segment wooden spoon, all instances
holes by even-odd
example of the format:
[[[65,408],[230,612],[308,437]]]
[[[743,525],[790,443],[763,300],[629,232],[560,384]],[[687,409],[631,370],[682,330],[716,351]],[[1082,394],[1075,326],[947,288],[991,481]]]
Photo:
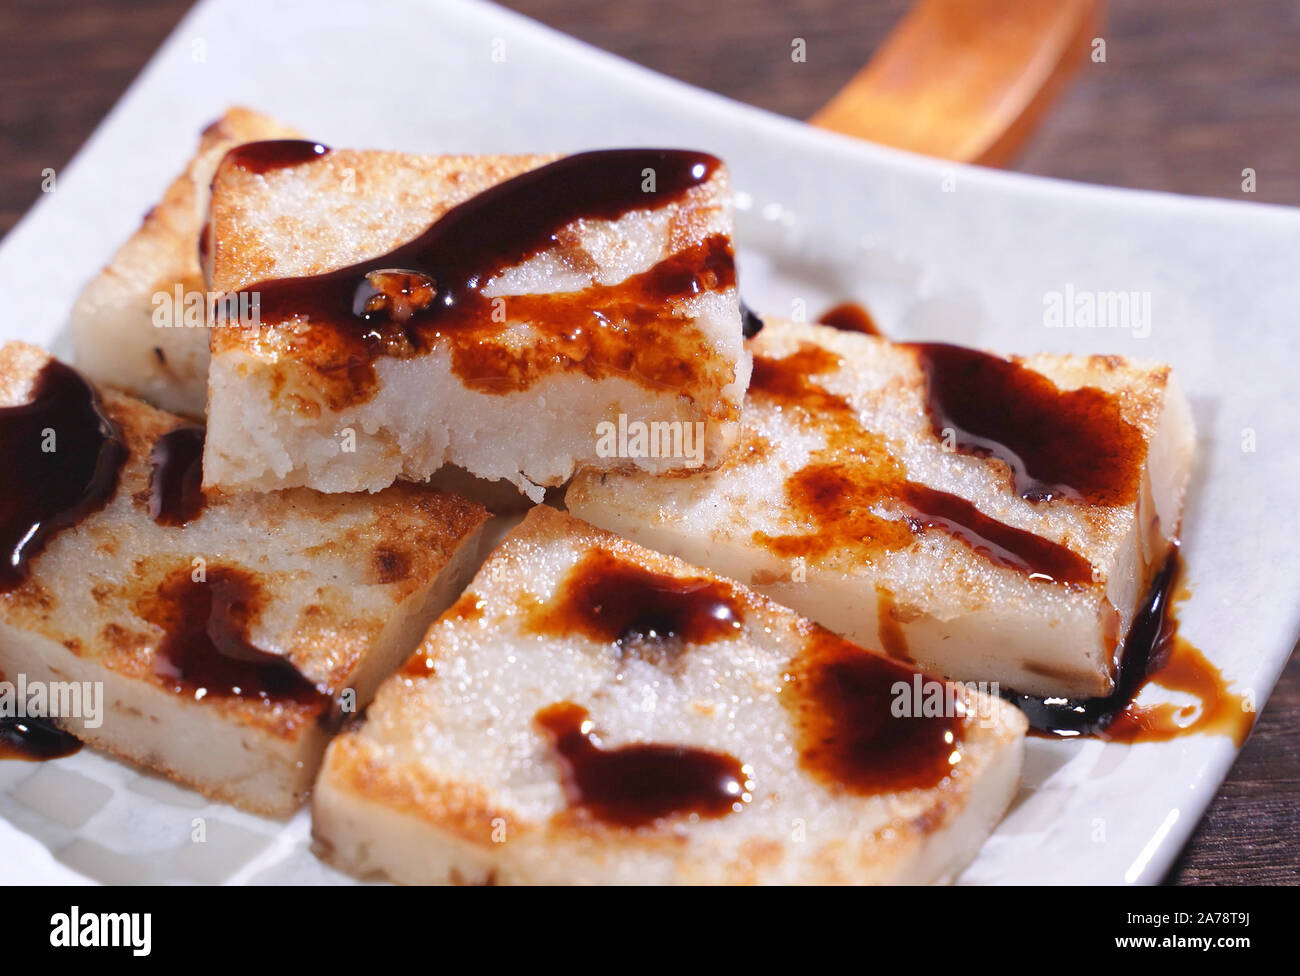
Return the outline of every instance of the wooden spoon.
[[[945,159],[1002,166],[1018,151],[1085,56],[1100,25],[1105,0],[918,0],[866,66],[809,121],[814,125],[891,146]]]

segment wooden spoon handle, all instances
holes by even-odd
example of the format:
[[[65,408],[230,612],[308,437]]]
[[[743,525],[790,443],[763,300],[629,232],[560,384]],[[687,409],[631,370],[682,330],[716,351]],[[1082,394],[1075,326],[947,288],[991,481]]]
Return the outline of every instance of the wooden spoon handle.
[[[891,146],[945,159],[1003,166],[1023,144],[1091,46],[1106,0],[918,0],[868,64],[809,121],[814,125]]]

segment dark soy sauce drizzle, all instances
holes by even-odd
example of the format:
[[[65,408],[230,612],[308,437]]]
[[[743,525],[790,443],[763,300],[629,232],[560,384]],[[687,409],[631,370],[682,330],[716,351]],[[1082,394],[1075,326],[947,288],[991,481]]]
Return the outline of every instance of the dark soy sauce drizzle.
[[[393,320],[402,325],[413,346],[419,347],[416,326],[436,324],[463,306],[487,305],[479,290],[496,274],[553,244],[558,230],[578,219],[614,219],[634,209],[659,206],[680,198],[689,190],[706,182],[721,163],[716,157],[698,152],[636,149],[596,151],[569,156],[491,187],[448,211],[419,236],[384,255],[326,274],[262,282],[246,291],[260,293],[260,321],[272,325],[299,317],[330,324],[353,322],[358,332],[369,333]],[[643,190],[647,169],[654,172],[655,190]]]
[[[675,150],[630,149],[598,151],[570,156],[494,185],[446,212],[416,238],[381,256],[325,274],[263,281],[226,300],[256,306],[259,323],[267,327],[298,323],[288,338],[331,410],[370,399],[376,390],[375,359],[412,357],[442,343],[451,350],[453,373],[484,392],[498,394],[525,389],[542,374],[566,369],[625,376],[650,387],[679,389],[684,379],[722,387],[732,380],[710,356],[708,343],[690,321],[670,313],[670,302],[735,286],[734,252],[723,234],[679,250],[654,267],[617,285],[592,284],[583,291],[510,297],[505,307],[482,293],[494,276],[546,249],[574,246],[561,231],[579,219],[615,219],[633,210],[657,208],[676,201],[711,178],[721,162],[708,154]],[[527,356],[499,338],[510,322],[529,321],[534,338]],[[579,247],[572,259],[591,261]]]
[[[1033,729],[1047,736],[1062,738],[1089,736],[1120,742],[1166,741],[1179,736],[1204,732],[1229,736],[1240,746],[1252,728],[1254,715],[1242,696],[1229,691],[1219,671],[1177,633],[1178,626],[1174,611],[1177,584],[1182,571],[1180,552],[1176,546],[1153,581],[1143,606],[1134,619],[1117,667],[1115,689],[1110,696],[1079,700],[1041,698],[1004,691],[1004,696],[1025,712]],[[1168,704],[1137,705],[1136,696],[1149,684],[1189,694],[1199,701],[1200,713],[1194,720],[1185,721],[1180,707]]]
[[[160,525],[177,527],[182,526],[196,518],[202,510],[204,502],[202,487],[202,460],[205,432],[203,427],[196,425],[185,425],[160,436],[154,443],[150,457],[152,466],[150,479],[148,508],[150,517]]]
[[[325,156],[330,152],[329,147],[305,140],[284,139],[280,140],[267,140],[244,144],[231,149],[224,158],[226,163],[255,174],[265,174],[275,170],[303,164]]]
[[[816,322],[842,331],[855,332],[878,337],[883,335],[875,321],[866,308],[859,304],[851,302],[846,302],[834,306],[822,313]]]
[[[816,558],[854,554],[867,558],[911,545],[919,533],[936,527],[997,564],[1061,584],[1088,584],[1093,578],[1091,563],[1068,547],[986,516],[964,498],[911,481],[886,438],[860,427],[856,412],[844,398],[829,392],[810,377],[839,369],[839,358],[820,346],[804,344],[781,360],[756,355],[749,396],[802,411],[827,434],[827,447],[814,453],[805,467],[787,478],[785,490],[789,506],[818,529],[813,533],[779,536],[756,533],[755,541],[782,556]],[[877,504],[901,506],[904,519],[890,519],[874,513]]]
[[[893,715],[898,682],[913,688],[914,669],[868,652],[819,627],[812,631],[792,664],[781,699],[793,719],[801,766],[820,781],[863,795],[935,787],[960,764],[964,713],[937,717]]]
[[[673,815],[692,815],[702,818],[715,818],[739,811],[751,798],[751,771],[732,755],[699,749],[651,743],[637,743],[609,749],[602,747],[590,726],[588,710],[571,702],[561,702],[539,710],[534,720],[546,734],[563,770],[564,788],[569,804],[602,821],[625,827],[639,827]]]
[[[958,496],[933,489],[918,483],[909,482],[902,488],[901,497],[909,512],[908,519],[919,529],[940,528],[998,564],[1016,569],[1025,574],[1047,577],[1058,583],[1083,584],[1093,580],[1093,568],[1088,561],[1072,550],[1044,537],[1010,526],[984,515],[970,502]]]
[[[0,565],[0,592],[15,589],[28,575],[30,560],[41,551],[55,533],[104,506],[116,488],[119,469],[127,454],[120,428],[105,412],[97,392],[78,372],[53,360],[40,369],[30,403],[0,408],[0,464],[6,472],[4,491],[0,496],[0,546],[5,560]]]
[[[38,718],[0,718],[0,759],[43,761],[60,758],[76,753],[81,747],[81,742],[75,737],[46,720]]]
[[[946,429],[954,432],[959,450],[979,456],[995,456],[1011,468],[1016,491],[1029,501],[1043,501],[1063,496],[1092,504],[1125,505],[1135,497],[1146,452],[1142,432],[1123,418],[1116,396],[1094,387],[1063,391],[1048,378],[1017,363],[964,347],[935,343],[912,344],[928,384],[927,409],[934,434],[942,438]]]
[[[565,579],[557,596],[548,604],[534,609],[528,624],[537,632],[556,634],[582,633],[599,641],[614,643],[624,650],[635,648],[643,655],[666,644],[702,644],[739,634],[744,620],[742,605],[729,585],[705,578],[683,578],[654,572],[596,548],[583,557]]]
[[[260,700],[269,704],[292,703],[327,713],[332,698],[310,682],[286,658],[260,650],[249,641],[249,630],[260,614],[265,598],[254,576],[239,568],[209,565],[206,570],[206,581],[196,583],[187,567],[172,573],[157,589],[140,600],[137,609],[142,617],[163,630],[164,636],[154,656],[154,672],[172,692],[201,698]]]

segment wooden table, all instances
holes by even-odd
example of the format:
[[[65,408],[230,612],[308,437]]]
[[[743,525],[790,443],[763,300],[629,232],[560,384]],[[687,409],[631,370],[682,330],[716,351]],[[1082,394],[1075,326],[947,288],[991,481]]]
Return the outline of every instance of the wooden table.
[[[1300,6],[1292,0],[1112,0],[1110,17],[1101,35],[1107,39],[1107,63],[1086,65],[1014,168],[1029,172],[1092,182],[1300,206]],[[734,0],[716,6],[680,0],[508,0],[508,6],[591,43],[692,83],[790,116],[807,117],[848,80],[908,5],[902,0]],[[41,169],[65,164],[189,5],[187,0],[5,0],[0,9],[0,233],[7,231],[38,195]],[[1180,883],[1297,883],[1300,847],[1300,661],[1293,660],[1223,788],[1167,880]],[[1258,193],[1241,193],[1241,171],[1250,166],[1258,175]],[[792,63],[788,51],[795,36],[807,41],[807,62]]]

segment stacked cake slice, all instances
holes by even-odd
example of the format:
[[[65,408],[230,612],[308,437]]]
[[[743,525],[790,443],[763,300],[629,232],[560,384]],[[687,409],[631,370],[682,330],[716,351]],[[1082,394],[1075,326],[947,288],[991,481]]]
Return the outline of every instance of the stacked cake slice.
[[[208,249],[213,286],[229,296],[229,321],[212,331],[205,483],[241,490],[306,485],[324,491],[376,490],[399,478],[421,480],[452,463],[483,479],[506,479],[537,500],[544,486],[563,483],[577,466],[606,467],[628,463],[653,473],[715,464],[733,439],[748,375],[736,289],[726,168],[714,157],[685,151],[615,150],[564,157],[426,156],[346,151],[293,142],[250,146],[227,155],[214,180]],[[603,447],[598,432],[629,424],[671,424],[671,447],[628,460]]]

